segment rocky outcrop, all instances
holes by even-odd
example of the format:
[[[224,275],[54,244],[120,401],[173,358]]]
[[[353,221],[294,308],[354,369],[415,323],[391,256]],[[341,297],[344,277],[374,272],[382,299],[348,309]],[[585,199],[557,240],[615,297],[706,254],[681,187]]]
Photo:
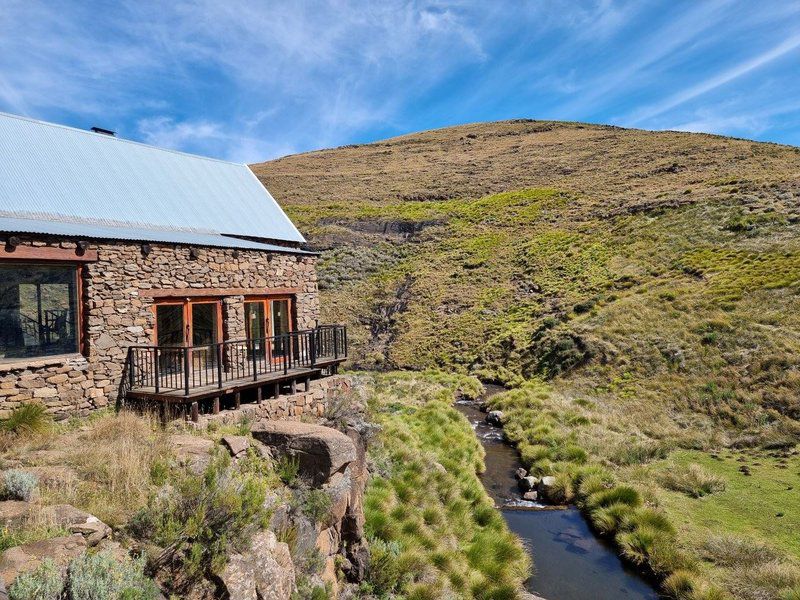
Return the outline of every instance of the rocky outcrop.
[[[220,575],[220,579],[229,600],[290,600],[295,587],[295,571],[288,545],[278,541],[274,533],[268,530],[257,533],[253,538],[249,548],[244,552],[231,556],[224,570]]]
[[[487,423],[497,426],[502,426],[503,420],[504,415],[502,411],[498,410],[492,410],[487,414],[486,419]]]
[[[261,421],[253,427],[252,434],[255,439],[270,447],[277,456],[288,456],[298,459],[301,475],[311,481],[313,485],[319,485],[331,479],[334,474],[342,470],[356,459],[356,448],[351,438],[341,432],[327,427],[292,421]]]
[[[49,559],[65,570],[70,561],[86,551],[87,543],[82,534],[75,534],[68,536],[60,537],[34,542],[8,549],[0,555],[0,577],[7,588],[18,575],[35,570],[44,560]]]
[[[69,531],[84,536],[87,546],[94,546],[111,534],[111,528],[94,516],[67,504],[44,506],[32,502],[16,501],[5,501],[0,503],[0,524],[7,528],[19,528],[29,521],[39,522],[63,527]]]

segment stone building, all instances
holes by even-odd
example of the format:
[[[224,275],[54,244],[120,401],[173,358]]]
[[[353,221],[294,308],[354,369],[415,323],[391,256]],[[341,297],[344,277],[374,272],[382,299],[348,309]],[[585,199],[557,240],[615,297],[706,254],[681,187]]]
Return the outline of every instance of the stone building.
[[[110,132],[81,130],[0,114],[0,419],[26,402],[40,401],[59,419],[121,401],[155,403],[196,417],[198,412],[216,412],[219,407],[275,395],[335,371],[346,354],[346,333],[342,327],[320,325],[314,253],[303,250],[304,238],[247,166],[161,149],[117,138]]]

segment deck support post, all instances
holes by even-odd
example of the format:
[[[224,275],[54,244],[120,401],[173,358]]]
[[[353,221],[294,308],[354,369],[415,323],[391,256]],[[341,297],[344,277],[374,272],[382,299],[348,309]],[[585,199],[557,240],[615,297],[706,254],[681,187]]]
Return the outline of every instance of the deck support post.
[[[195,423],[199,422],[199,406],[197,401],[195,401],[191,403],[191,410],[190,408],[191,416],[191,421]]]
[[[276,381],[273,385],[273,398],[277,399],[280,395],[280,383]]]
[[[220,411],[220,398],[221,397],[217,396],[213,398],[212,407],[212,413],[217,415]]]
[[[291,381],[291,394],[296,394],[297,392],[297,380],[293,378]]]
[[[257,401],[258,404],[262,404],[263,398],[263,390],[262,386],[258,386],[256,389]]]
[[[241,392],[237,391],[234,396],[234,403],[235,409],[239,410],[241,403]]]
[[[304,381],[305,389],[304,391],[307,392],[310,390],[311,377],[310,376],[306,376]]]

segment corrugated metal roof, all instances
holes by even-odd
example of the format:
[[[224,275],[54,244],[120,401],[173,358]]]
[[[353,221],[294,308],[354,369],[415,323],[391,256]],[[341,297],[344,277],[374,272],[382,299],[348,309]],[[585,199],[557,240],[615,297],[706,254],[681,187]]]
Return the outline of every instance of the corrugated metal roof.
[[[186,231],[142,229],[57,221],[0,217],[0,231],[12,233],[35,233],[80,238],[90,238],[114,240],[124,240],[142,242],[161,242],[192,245],[231,248],[250,249],[297,254],[315,255],[316,253],[287,247],[240,239],[219,234]]]
[[[134,230],[142,234],[146,231],[161,237],[136,237],[154,241],[175,241],[162,238],[171,233],[247,236],[301,243],[305,240],[274,199],[247,166],[158,148],[110,136],[0,113],[0,217],[43,223],[60,223],[86,227],[80,235],[91,237],[110,237],[91,233],[105,227]]]

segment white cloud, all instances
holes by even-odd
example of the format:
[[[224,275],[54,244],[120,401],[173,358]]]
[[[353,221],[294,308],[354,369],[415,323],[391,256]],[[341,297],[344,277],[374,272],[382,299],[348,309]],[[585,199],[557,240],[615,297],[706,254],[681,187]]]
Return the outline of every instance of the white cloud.
[[[647,106],[632,113],[626,120],[627,124],[635,125],[666,112],[709,92],[764,66],[794,50],[800,47],[800,33],[795,33],[768,50],[739,63],[703,81],[677,93],[656,104]]]

